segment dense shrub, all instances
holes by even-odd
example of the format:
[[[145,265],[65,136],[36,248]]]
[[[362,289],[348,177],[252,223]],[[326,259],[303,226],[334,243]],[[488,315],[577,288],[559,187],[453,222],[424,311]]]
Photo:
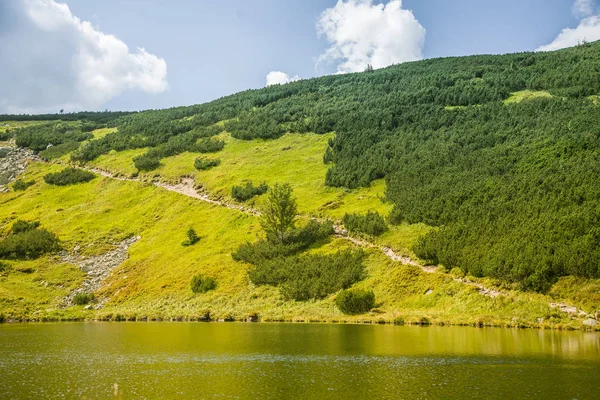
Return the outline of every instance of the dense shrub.
[[[288,235],[283,243],[277,241],[261,240],[253,244],[249,243],[242,244],[231,256],[237,261],[242,261],[257,265],[266,260],[270,260],[276,258],[290,256],[301,252],[318,243],[326,240],[335,232],[331,222],[319,222],[311,220],[306,226],[292,230]]]
[[[93,301],[94,301],[95,297],[93,293],[77,293],[74,297],[73,301],[75,305],[83,306],[84,305],[88,304]]]
[[[233,254],[233,258],[237,261],[243,261],[255,265],[249,272],[250,280],[257,285],[271,285],[280,287],[281,292],[284,297],[300,301],[311,299],[319,299],[349,286],[363,278],[364,268],[362,261],[364,255],[362,251],[342,251],[335,254],[325,255],[309,254],[305,255],[299,254],[313,245],[326,239],[334,233],[332,222],[321,223],[311,220],[307,225],[301,228],[296,228],[290,231],[283,242],[274,240],[261,240],[254,244],[247,243],[239,247]]]
[[[71,142],[80,142],[94,137],[91,133],[82,132],[79,127],[66,123],[58,122],[60,123],[51,123],[35,125],[18,129],[16,133],[16,144],[21,147],[27,147],[35,151],[39,151],[46,150],[50,144],[54,146],[64,143]]]
[[[152,171],[160,166],[160,159],[155,157],[144,154],[133,159],[134,164],[136,168],[140,171]]]
[[[210,277],[206,277],[202,275],[197,275],[192,278],[191,284],[191,288],[192,292],[197,293],[205,293],[211,290],[213,290],[217,287],[217,283],[215,279]]]
[[[2,158],[6,158],[10,152],[10,149],[6,148],[0,148],[0,159]]]
[[[35,180],[28,181],[24,181],[20,179],[17,179],[13,184],[13,190],[16,191],[23,191],[35,184]]]
[[[18,220],[12,225],[11,230],[12,234],[17,234],[30,231],[37,229],[40,225],[40,221],[33,221],[29,222],[21,220]]]
[[[387,224],[385,222],[384,218],[380,216],[377,212],[372,212],[370,211],[366,214],[345,214],[343,218],[343,223],[345,227],[349,232],[366,234],[374,236],[377,236],[382,234],[388,230]]]
[[[221,162],[220,159],[210,159],[202,157],[200,157],[196,159],[194,163],[194,167],[198,170],[207,170],[216,166],[220,165]]]
[[[286,257],[281,256],[271,259],[263,259],[250,270],[249,275],[251,281],[257,285],[268,285],[279,286],[284,298],[300,301],[312,299],[321,299],[337,291],[348,287],[364,278],[363,250],[345,250],[337,253],[328,255],[310,254]]]
[[[46,160],[50,160],[62,157],[62,156],[74,151],[78,149],[82,145],[78,142],[67,142],[58,145],[54,145],[49,147],[45,150],[41,151],[39,154],[40,157]]]
[[[55,234],[44,229],[35,229],[15,234],[13,234],[5,238],[0,241],[0,258],[9,259],[34,259],[44,254],[54,252],[60,250],[60,242]]]
[[[217,152],[223,149],[225,145],[225,141],[214,139],[209,139],[205,138],[197,142],[189,151],[203,153],[212,153]]]
[[[250,199],[256,196],[262,195],[268,191],[268,187],[266,183],[262,183],[258,186],[254,186],[252,182],[248,180],[244,185],[240,186],[232,186],[232,197],[237,200],[242,202]]]
[[[90,181],[96,177],[96,175],[90,172],[84,170],[73,168],[68,168],[56,173],[51,173],[44,176],[44,181],[47,183],[52,185],[63,186],[86,182]]]
[[[104,127],[105,125],[97,123],[92,121],[93,122],[88,122],[82,123],[81,128],[80,128],[82,132],[91,132],[97,129]]]
[[[0,141],[6,141],[10,140],[13,136],[13,133],[9,130],[7,130],[3,132],[0,132]]]
[[[373,290],[352,289],[348,290],[343,290],[336,295],[335,301],[336,305],[343,313],[352,315],[365,313],[371,310],[375,305],[375,296]]]

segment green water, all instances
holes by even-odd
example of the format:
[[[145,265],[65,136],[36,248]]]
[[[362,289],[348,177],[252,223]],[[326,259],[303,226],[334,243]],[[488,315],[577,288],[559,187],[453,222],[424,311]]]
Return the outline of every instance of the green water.
[[[596,333],[540,331],[535,330],[347,325],[204,323],[82,323],[74,324],[0,325],[0,399],[43,398],[195,398],[218,399],[360,399],[396,398],[403,399],[600,399],[600,335]]]

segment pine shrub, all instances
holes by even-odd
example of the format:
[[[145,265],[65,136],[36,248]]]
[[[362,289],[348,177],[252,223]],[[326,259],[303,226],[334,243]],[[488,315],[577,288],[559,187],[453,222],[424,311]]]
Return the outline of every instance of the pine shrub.
[[[343,221],[344,225],[349,232],[365,234],[375,236],[381,235],[389,229],[383,217],[379,215],[379,213],[370,211],[366,214],[345,214]]]
[[[202,275],[197,275],[192,278],[191,284],[191,288],[192,292],[197,293],[205,293],[211,290],[213,290],[217,287],[217,283],[215,279],[210,277],[206,277]]]
[[[196,159],[194,163],[194,167],[198,170],[207,170],[214,167],[218,166],[221,162],[220,159],[210,159],[202,157],[200,157]]]
[[[343,290],[336,296],[335,301],[336,305],[343,313],[353,315],[365,313],[371,310],[375,305],[375,296],[373,290],[352,289],[348,290]]]
[[[65,186],[80,183],[89,182],[97,176],[89,171],[73,168],[67,168],[57,173],[51,173],[44,176],[44,181],[49,184],[59,186]]]

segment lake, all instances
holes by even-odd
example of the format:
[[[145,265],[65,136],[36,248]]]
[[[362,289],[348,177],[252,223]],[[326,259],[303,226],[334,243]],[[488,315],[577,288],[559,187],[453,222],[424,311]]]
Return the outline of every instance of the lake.
[[[61,323],[57,324],[0,324],[0,399],[83,398],[98,399],[118,398],[293,399],[377,399],[381,398],[418,399],[600,399],[600,333],[484,328],[315,324],[223,323]]]

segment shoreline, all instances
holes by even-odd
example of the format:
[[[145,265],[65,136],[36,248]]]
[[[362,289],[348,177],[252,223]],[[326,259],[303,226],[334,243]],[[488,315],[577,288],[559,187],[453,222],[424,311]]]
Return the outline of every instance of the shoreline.
[[[8,319],[0,322],[0,326],[7,325],[78,323],[214,323],[225,324],[229,323],[236,324],[292,324],[337,325],[376,325],[426,327],[468,327],[481,329],[486,328],[521,329],[531,329],[555,331],[561,331],[600,332],[600,326],[588,326],[581,324],[540,324],[516,323],[480,323],[431,321],[399,321],[381,318],[375,319],[320,319],[306,318],[280,319],[270,318],[251,320],[251,318],[226,320],[222,319],[206,319],[202,317],[173,317],[169,318],[155,317],[127,317],[119,315],[114,317],[94,318],[68,318],[62,319],[58,318]]]

